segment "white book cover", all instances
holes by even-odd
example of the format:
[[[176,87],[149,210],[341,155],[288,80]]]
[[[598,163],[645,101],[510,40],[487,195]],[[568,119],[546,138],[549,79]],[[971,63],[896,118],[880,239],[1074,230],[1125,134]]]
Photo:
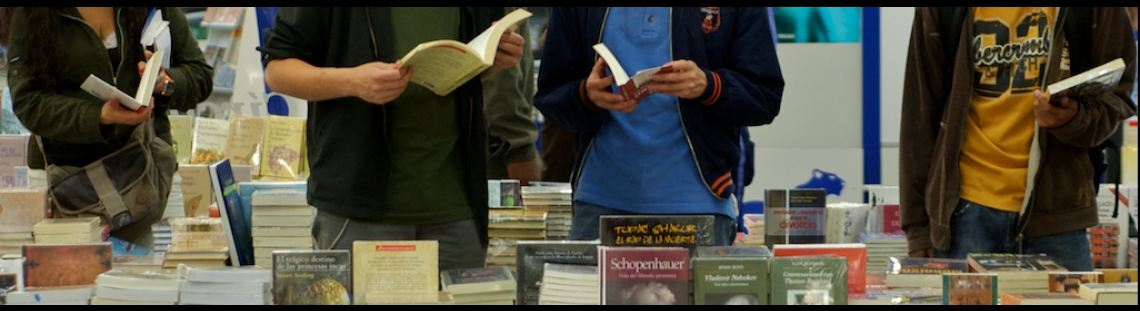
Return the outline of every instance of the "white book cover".
[[[234,283],[267,283],[272,282],[272,272],[270,269],[254,266],[236,266],[214,267],[196,267],[180,264],[178,268],[179,274],[183,276],[185,280],[195,282]]]
[[[258,206],[303,206],[308,207],[306,196],[306,191],[284,188],[276,188],[272,189],[259,189],[254,191],[251,195],[251,206],[257,207]]]
[[[194,119],[193,130],[192,153],[189,164],[210,164],[222,159],[226,158],[225,148],[228,143],[230,127],[230,122],[226,120],[215,118],[199,117]]]
[[[213,294],[189,293],[183,292],[180,296],[179,304],[184,305],[268,305],[272,304],[272,295],[263,294],[245,295],[230,294],[226,295]]]
[[[1120,57],[1107,63],[1081,73],[1075,74],[1070,77],[1049,85],[1046,89],[1049,95],[1054,95],[1079,85],[1089,83],[1095,83],[1110,87],[1118,83],[1124,72],[1126,67],[1125,63]]]
[[[11,292],[7,293],[6,304],[22,304],[45,303],[50,303],[72,301],[86,301],[94,295],[94,285],[80,285],[78,286],[48,287],[26,287],[24,291]]]
[[[154,87],[161,69],[162,61],[152,62],[148,61],[140,81],[138,90],[134,96],[129,95],[113,85],[92,74],[80,85],[81,89],[102,100],[107,101],[115,99],[126,109],[141,111],[145,109],[151,102]],[[165,55],[161,50],[152,55],[152,59],[157,59],[161,60]]]
[[[124,289],[157,290],[179,290],[179,281],[178,276],[171,274],[136,272],[123,270],[110,270],[97,276],[95,281],[96,285],[107,287],[114,287]]]
[[[244,295],[264,295],[270,292],[271,288],[271,283],[246,282],[236,283],[202,282],[198,282],[186,280],[182,280],[180,284],[180,292],[183,294],[189,293],[204,294]]]
[[[108,299],[149,302],[179,302],[179,291],[177,288],[173,290],[163,289],[130,289],[97,285],[95,291],[95,296]]]

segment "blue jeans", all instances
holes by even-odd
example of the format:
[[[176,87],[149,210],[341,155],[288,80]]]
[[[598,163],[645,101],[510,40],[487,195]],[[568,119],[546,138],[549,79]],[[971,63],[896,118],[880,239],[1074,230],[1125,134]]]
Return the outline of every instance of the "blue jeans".
[[[1086,230],[1084,229],[1048,236],[1025,238],[1021,243],[1017,242],[1019,213],[996,210],[961,198],[951,217],[951,245],[949,250],[943,251],[935,248],[932,252],[934,257],[945,258],[966,258],[969,253],[999,253],[1032,254],[1043,253],[1070,271],[1092,271],[1091,246]]]
[[[599,219],[601,215],[638,215],[635,213],[618,210],[598,205],[575,200],[573,203],[573,215],[569,240],[594,240],[599,239],[600,230]],[[714,221],[714,243],[718,246],[728,246],[732,244],[736,237],[737,228],[735,220],[725,215],[716,214]]]

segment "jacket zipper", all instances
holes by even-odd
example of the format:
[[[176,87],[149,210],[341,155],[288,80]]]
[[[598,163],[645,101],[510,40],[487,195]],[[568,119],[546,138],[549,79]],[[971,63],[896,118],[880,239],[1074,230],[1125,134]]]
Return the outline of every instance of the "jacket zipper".
[[[580,180],[584,165],[585,162],[590,150],[592,149],[592,145],[597,135],[591,137],[581,158],[577,164],[577,169],[574,176],[573,184],[577,185]],[[598,38],[596,43],[601,43],[606,23],[608,19],[609,9],[609,6],[604,11],[600,29],[597,38]],[[599,56],[596,52],[594,55],[594,61],[596,62]],[[589,100],[588,98],[585,100]]]
[[[1061,34],[1065,17],[1067,17],[1068,11],[1062,8],[1058,8],[1057,19],[1051,28],[1053,40],[1049,48],[1049,52],[1046,57],[1046,65],[1040,80],[1043,85],[1048,78],[1048,72],[1052,64],[1051,60],[1054,49],[1060,44],[1059,39],[1063,38]],[[1025,213],[1018,222],[1018,233],[1015,241],[1018,241],[1019,253],[1021,250],[1024,238],[1024,233],[1031,215],[1032,208],[1035,200],[1031,192],[1028,204],[1026,206]],[[1045,146],[1039,143],[1039,148],[1042,156],[1038,164],[1038,171],[1040,171],[1042,163],[1044,163],[1044,150]],[[1037,140],[1044,140],[1044,135],[1038,135]],[[1036,183],[1036,176],[1033,181]]]
[[[124,36],[122,34],[120,20],[122,8],[117,8],[115,12],[115,18],[116,32],[115,34],[119,42],[120,58],[119,67],[122,67],[122,63],[126,58],[124,54],[125,46],[123,40]],[[103,41],[95,31],[93,27],[83,19],[61,13],[59,13],[61,16],[78,21],[86,25],[91,29],[100,45],[102,45]],[[117,73],[113,64],[108,59],[107,64],[111,74],[112,84],[117,86]]]

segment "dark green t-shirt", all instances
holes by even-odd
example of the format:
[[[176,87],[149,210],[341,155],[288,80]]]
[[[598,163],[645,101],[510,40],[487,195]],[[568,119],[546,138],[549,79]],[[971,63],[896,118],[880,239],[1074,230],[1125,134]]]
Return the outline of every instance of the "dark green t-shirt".
[[[388,209],[382,222],[392,224],[430,224],[450,222],[473,217],[463,181],[462,146],[458,145],[459,134],[466,131],[458,128],[456,100],[453,95],[439,96],[417,84],[409,83],[406,89],[395,101],[388,103],[389,141],[392,160],[392,170],[388,187]],[[404,55],[420,43],[432,40],[458,38],[460,9],[451,7],[393,7],[391,13],[395,36],[394,41],[395,55]]]

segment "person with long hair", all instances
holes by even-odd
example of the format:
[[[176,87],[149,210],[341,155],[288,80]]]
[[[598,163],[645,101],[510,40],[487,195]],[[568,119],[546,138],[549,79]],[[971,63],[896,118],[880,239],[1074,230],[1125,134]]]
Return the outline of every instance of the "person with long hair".
[[[32,138],[28,145],[29,187],[49,185],[44,168],[49,164],[83,167],[125,146],[136,126],[152,118],[155,135],[168,143],[172,140],[167,113],[171,110],[190,110],[207,98],[212,91],[213,69],[207,64],[183,12],[178,8],[156,8],[169,23],[170,41],[170,68],[163,68],[155,85],[153,100],[146,109],[135,111],[120,106],[117,100],[104,101],[82,90],[79,86],[92,74],[114,85],[127,94],[136,94],[142,71],[152,52],[145,50],[141,43],[141,34],[153,8],[143,7],[15,7],[0,9],[0,43],[8,50],[8,76],[14,111],[23,125],[42,140],[43,147]],[[112,236],[149,248],[153,243],[150,227],[163,213],[153,213],[153,219],[143,219],[112,232]]]

